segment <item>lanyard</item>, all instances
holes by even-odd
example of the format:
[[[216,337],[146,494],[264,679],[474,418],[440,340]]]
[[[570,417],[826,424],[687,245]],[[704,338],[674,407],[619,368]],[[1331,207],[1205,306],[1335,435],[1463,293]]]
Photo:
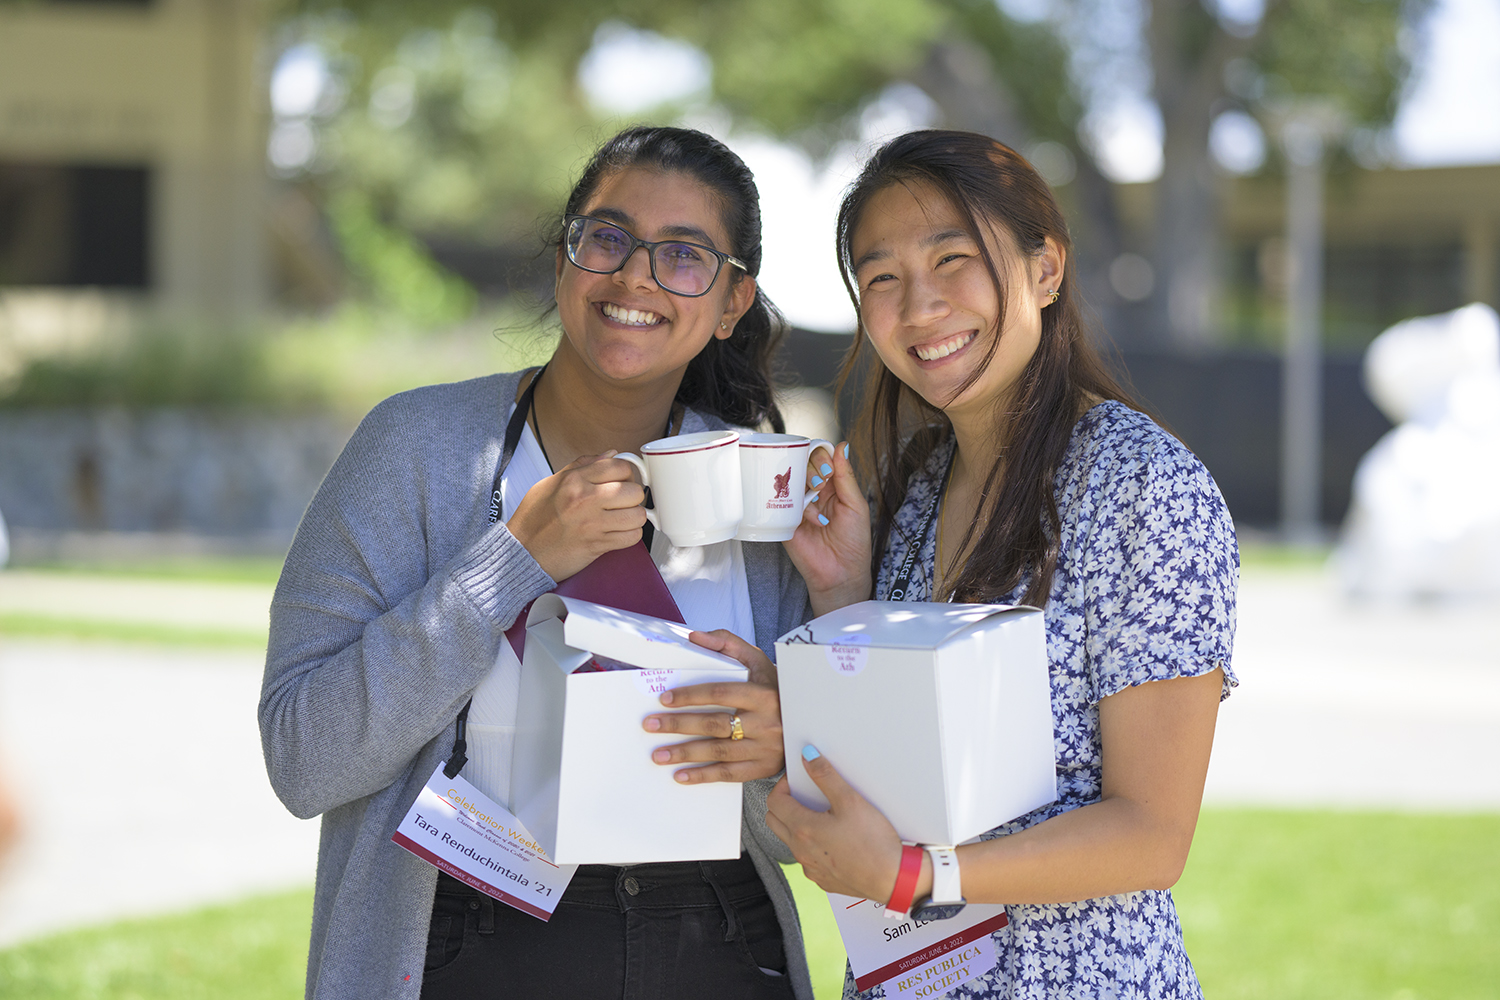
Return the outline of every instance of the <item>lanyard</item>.
[[[493,481],[488,514],[488,523],[493,524],[499,521],[502,511],[502,477],[512,458],[525,427],[532,404],[535,387],[540,378],[542,369],[537,369],[518,401],[508,422],[503,440],[502,450]],[[452,751],[444,768],[444,775],[451,779],[457,776],[467,761],[466,731],[467,719],[473,702],[471,697],[457,715],[455,737]]]
[[[512,458],[532,409],[534,393],[546,366],[542,365],[536,372],[518,400],[508,423],[502,446],[502,451],[492,485],[488,517],[489,524],[494,524],[499,520],[502,512],[502,477]],[[648,553],[652,545],[655,528],[648,520],[643,527],[643,541]],[[671,435],[672,416],[669,409],[668,422],[663,436]],[[653,505],[648,487],[644,507],[652,509]]]
[[[956,448],[954,454],[950,454],[944,473],[925,510],[919,531],[912,536],[907,552],[887,593],[886,601],[904,601],[909,599],[911,588],[913,570],[935,521],[956,453]]]
[[[513,457],[532,410],[535,390],[545,369],[545,365],[537,369],[519,399],[508,421],[502,444],[502,449],[492,484],[488,513],[488,523],[493,524],[499,521],[502,513],[502,478]],[[472,703],[472,697],[458,713],[453,748],[443,773],[450,779],[458,774],[466,762],[466,733],[467,719]],[[654,532],[653,525],[648,521],[643,528],[643,542],[649,554]],[[669,412],[666,434],[671,434],[671,416]],[[652,507],[648,490],[645,507]]]
[[[503,441],[501,454],[493,480],[488,517],[488,523],[493,524],[500,520],[502,509],[502,477],[512,458],[526,424],[533,402],[534,392],[545,365],[535,374],[518,400],[508,423]]]

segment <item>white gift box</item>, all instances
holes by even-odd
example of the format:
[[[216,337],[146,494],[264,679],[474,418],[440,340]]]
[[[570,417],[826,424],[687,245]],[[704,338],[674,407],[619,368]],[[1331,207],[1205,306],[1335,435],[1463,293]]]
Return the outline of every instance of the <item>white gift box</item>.
[[[800,764],[803,747],[811,744],[891,822],[904,841],[953,846],[1056,800],[1054,733],[1042,611],[1019,606],[869,601],[823,615],[777,640],[778,671],[788,775],[792,794],[805,805],[824,811],[829,804]]]
[[[677,768],[652,762],[652,750],[685,738],[643,730],[642,723],[647,715],[670,712],[658,702],[662,691],[699,683],[747,680],[748,671],[733,659],[691,644],[687,626],[573,598],[546,595],[535,602],[530,612],[520,682],[511,781],[512,810],[551,859],[558,864],[613,864],[737,858],[740,854],[742,785],[735,783],[680,784],[672,777]],[[607,669],[576,672],[603,657]],[[629,663],[645,669],[616,669]]]

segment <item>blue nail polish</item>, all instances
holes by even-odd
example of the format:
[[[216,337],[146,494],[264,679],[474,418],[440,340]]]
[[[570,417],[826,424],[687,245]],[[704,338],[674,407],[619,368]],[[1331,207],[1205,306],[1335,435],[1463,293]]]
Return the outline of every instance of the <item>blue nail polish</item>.
[[[830,523],[827,517],[823,515],[819,514],[818,516],[818,520],[821,525],[826,526]]]
[[[806,745],[802,751],[802,755],[806,761],[812,761],[818,759],[821,755],[819,751],[812,745]]]
[[[843,457],[848,460],[849,457],[849,444],[845,443],[843,447]]]
[[[831,465],[827,463],[823,463],[820,467],[820,472],[825,476],[831,475],[832,471],[833,471]]]
[[[821,486],[825,480],[820,476],[814,475],[811,481],[811,485],[815,487]]]

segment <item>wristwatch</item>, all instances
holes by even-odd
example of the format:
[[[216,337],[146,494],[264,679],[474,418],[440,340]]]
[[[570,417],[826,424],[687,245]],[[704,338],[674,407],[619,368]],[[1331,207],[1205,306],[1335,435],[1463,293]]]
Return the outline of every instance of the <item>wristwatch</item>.
[[[926,847],[932,861],[933,879],[931,896],[915,902],[910,913],[914,918],[927,921],[946,919],[955,916],[964,909],[966,902],[962,895],[959,868],[955,849],[951,847]]]

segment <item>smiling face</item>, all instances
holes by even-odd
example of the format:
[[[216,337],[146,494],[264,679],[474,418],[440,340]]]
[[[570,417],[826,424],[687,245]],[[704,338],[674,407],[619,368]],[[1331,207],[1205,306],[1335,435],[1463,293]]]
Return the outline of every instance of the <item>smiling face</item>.
[[[937,188],[920,181],[890,184],[874,194],[865,206],[849,240],[861,320],[873,347],[894,375],[955,422],[992,418],[997,406],[1004,407],[1041,341],[1041,310],[1061,280],[1063,256],[1051,240],[1037,260],[1022,260],[1009,235],[997,227],[985,225],[988,250],[1003,278],[1007,294],[1001,329],[1000,295],[962,213]],[[977,380],[965,390],[964,383],[982,368]]]
[[[725,263],[706,295],[690,298],[666,292],[653,280],[648,250],[639,247],[614,274],[596,274],[577,268],[558,251],[556,298],[565,336],[555,361],[615,384],[654,386],[662,380],[680,380],[684,369],[713,337],[726,338],[753,301],[756,282]],[[651,242],[679,239],[734,254],[715,192],[687,173],[630,168],[605,175],[578,213],[618,224],[637,238]]]

